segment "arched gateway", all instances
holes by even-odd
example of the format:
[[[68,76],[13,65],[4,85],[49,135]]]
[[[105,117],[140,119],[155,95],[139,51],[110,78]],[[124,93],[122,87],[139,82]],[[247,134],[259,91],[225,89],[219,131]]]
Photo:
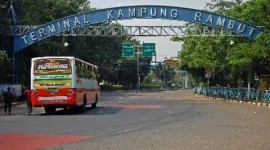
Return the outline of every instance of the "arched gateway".
[[[23,34],[15,37],[14,48],[15,52],[20,50],[34,43],[46,38],[60,33],[68,30],[85,26],[99,23],[112,21],[117,20],[140,19],[162,19],[183,21],[200,23],[209,26],[220,28],[231,31],[238,34],[251,39],[255,39],[263,30],[260,28],[245,22],[232,18],[206,11],[187,8],[170,6],[146,5],[139,5],[137,6],[127,6],[110,8],[87,12],[74,15],[59,19],[42,25],[37,28]]]

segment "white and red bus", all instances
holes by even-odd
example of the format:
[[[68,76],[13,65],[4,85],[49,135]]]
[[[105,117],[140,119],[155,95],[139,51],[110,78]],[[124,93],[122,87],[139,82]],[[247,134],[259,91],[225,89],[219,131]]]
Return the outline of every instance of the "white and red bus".
[[[93,108],[95,108],[100,97],[100,91],[98,79],[99,78],[98,71],[98,67],[94,65],[74,57],[53,57],[40,57],[32,58],[31,67],[31,84],[32,94],[31,98],[32,106],[37,107],[44,107],[46,113],[49,114],[56,112],[56,108],[63,108],[65,109],[69,107],[79,107],[82,111],[86,111],[86,105],[91,104]]]

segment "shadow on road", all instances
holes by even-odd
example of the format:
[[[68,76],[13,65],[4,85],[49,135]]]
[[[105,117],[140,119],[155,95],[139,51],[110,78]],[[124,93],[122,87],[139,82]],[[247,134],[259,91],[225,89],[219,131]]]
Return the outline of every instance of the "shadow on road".
[[[49,115],[51,116],[55,116],[68,115],[107,115],[116,114],[120,112],[123,108],[118,108],[108,107],[100,106],[98,107],[93,109],[93,108],[88,107],[86,111],[85,112],[81,112],[80,110],[72,108],[65,110],[59,110],[55,112],[56,113]],[[43,116],[50,116],[48,115],[44,113],[40,114],[38,114],[36,115]]]

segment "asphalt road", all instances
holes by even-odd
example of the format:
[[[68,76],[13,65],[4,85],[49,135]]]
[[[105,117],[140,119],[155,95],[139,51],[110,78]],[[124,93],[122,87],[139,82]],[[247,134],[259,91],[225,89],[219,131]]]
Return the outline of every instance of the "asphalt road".
[[[0,112],[0,150],[13,150],[17,149],[30,150],[36,149],[51,150],[76,150],[90,150],[88,149],[103,150],[111,149],[120,150],[142,150],[146,149],[165,150],[205,149],[214,150],[233,149],[258,150],[270,149],[270,133],[269,129],[270,125],[270,109],[247,104],[231,103],[195,97],[191,91],[182,91],[172,92],[168,91],[166,92],[138,93],[121,92],[107,93],[102,93],[102,99],[99,103],[97,109],[90,109],[84,113],[80,113],[72,111],[65,111],[59,110],[56,115],[46,116],[43,109],[35,109],[35,114],[30,116],[26,115],[26,105],[21,105],[13,108],[13,112],[11,116],[7,116]]]

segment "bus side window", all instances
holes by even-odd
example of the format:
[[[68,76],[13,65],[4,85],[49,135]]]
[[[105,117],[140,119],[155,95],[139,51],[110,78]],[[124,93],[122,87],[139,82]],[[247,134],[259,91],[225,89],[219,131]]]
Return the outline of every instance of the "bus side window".
[[[99,69],[95,69],[95,73],[96,79],[99,83],[100,81],[100,76],[98,70]]]
[[[82,67],[81,71],[82,73],[82,78],[87,78],[87,66],[83,64]]]
[[[92,77],[92,68],[93,67],[89,66],[88,73],[88,79],[92,79],[93,75]]]
[[[76,71],[77,77],[80,77],[80,73],[79,70],[80,72],[79,64],[77,62],[75,66],[76,66]]]
[[[88,79],[89,77],[89,66],[87,65],[84,71],[85,73],[85,78]]]
[[[96,78],[96,67],[95,69],[94,67],[92,72],[93,78],[91,78],[95,80]]]
[[[77,63],[76,66],[76,71],[77,75],[79,78],[83,78],[83,73],[82,71],[83,67],[82,69],[83,66],[79,63]]]

